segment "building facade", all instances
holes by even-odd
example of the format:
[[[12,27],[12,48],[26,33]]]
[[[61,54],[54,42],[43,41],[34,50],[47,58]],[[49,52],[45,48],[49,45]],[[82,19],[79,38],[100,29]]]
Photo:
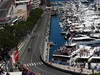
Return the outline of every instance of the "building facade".
[[[16,0],[15,3],[16,8],[15,15],[19,18],[24,21],[26,21],[30,11],[32,8],[32,2],[33,4],[32,0]]]

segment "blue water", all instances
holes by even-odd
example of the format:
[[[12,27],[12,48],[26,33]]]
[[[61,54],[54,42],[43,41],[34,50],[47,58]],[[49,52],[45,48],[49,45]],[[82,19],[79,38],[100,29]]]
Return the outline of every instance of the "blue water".
[[[50,29],[50,35],[49,40],[50,42],[54,42],[55,44],[55,45],[51,47],[50,56],[50,60],[52,58],[52,54],[54,54],[57,49],[64,45],[65,41],[64,36],[63,36],[59,33],[63,31],[61,27],[59,26],[59,22],[60,20],[58,16],[52,16],[51,21],[51,29],[50,27],[51,31]]]

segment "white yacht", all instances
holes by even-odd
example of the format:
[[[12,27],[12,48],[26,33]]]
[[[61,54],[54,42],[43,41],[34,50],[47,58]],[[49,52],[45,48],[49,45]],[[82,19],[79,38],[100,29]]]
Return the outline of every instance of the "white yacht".
[[[77,35],[71,39],[74,41],[91,41],[96,39],[90,37],[86,35]]]
[[[91,38],[100,39],[100,33],[94,33],[90,34],[90,36]]]

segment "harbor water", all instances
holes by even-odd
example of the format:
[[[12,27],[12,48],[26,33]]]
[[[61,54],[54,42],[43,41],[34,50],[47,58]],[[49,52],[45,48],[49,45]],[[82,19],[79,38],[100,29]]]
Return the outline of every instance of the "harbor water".
[[[50,61],[52,57],[52,54],[54,54],[58,48],[59,48],[65,44],[66,40],[65,41],[64,36],[61,35],[62,30],[63,31],[59,24],[60,19],[59,18],[58,16],[53,16],[51,17],[51,21],[50,34],[49,41],[54,43],[55,45],[51,47],[50,54]]]

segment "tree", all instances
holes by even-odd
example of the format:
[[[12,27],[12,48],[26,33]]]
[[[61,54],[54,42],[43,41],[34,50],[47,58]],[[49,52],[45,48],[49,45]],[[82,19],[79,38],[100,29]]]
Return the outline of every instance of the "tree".
[[[20,39],[26,35],[27,33],[27,28],[25,23],[23,22],[21,22],[15,25],[14,26],[15,30],[14,30],[17,38]]]
[[[23,37],[27,35],[27,33],[31,32],[38,19],[40,18],[43,12],[43,10],[39,8],[37,8],[35,9],[30,12],[30,16],[29,16],[27,21],[26,22],[22,22],[22,21],[18,23],[13,26],[9,25],[4,26],[4,28],[0,30],[0,52],[1,54],[0,55],[4,57],[7,57],[2,55],[6,55],[9,56],[5,53],[9,53],[8,50],[9,52],[12,48],[16,47],[20,40],[24,38]]]
[[[12,48],[16,45],[16,41],[13,35],[11,35],[13,34],[7,31],[8,30],[2,29],[4,30],[0,30],[0,48],[4,48],[3,49],[10,47],[8,48]]]

